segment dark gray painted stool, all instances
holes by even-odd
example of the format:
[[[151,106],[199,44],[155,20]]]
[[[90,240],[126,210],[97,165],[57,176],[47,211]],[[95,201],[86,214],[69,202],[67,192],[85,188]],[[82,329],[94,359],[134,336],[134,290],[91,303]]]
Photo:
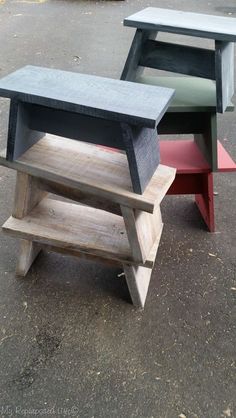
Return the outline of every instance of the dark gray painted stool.
[[[216,81],[216,89],[217,111],[223,113],[229,104],[234,92],[234,43],[236,40],[236,19],[227,17],[216,16],[193,13],[174,10],[149,7],[129,17],[124,20],[124,25],[137,28],[136,34],[130,51],[129,58],[123,72],[122,79],[133,80],[133,71],[136,71],[138,65],[142,67],[147,67],[189,75],[200,77]],[[215,40],[215,49],[213,50],[163,42],[155,41],[157,32],[166,32],[210,39]],[[130,61],[134,61],[134,65],[130,65]]]
[[[157,126],[165,112],[174,93],[173,89],[140,85],[134,83],[39,67],[27,66],[0,80],[0,96],[11,98],[7,152],[7,160],[16,160],[30,147],[47,133],[54,134],[69,138],[121,149],[126,152],[128,160],[133,189],[137,193],[142,194],[155,171],[159,163],[159,145],[157,139]]]
[[[217,140],[217,124],[216,113],[235,109],[230,100],[234,91],[234,64],[233,43],[236,39],[236,19],[155,8],[147,8],[123,20],[125,25],[137,28],[122,74],[121,79],[132,81],[143,84],[174,88],[176,92],[175,97],[159,126],[159,134],[193,134],[195,142],[202,152],[213,171],[218,171]],[[211,50],[163,42],[155,40],[158,32],[164,32],[215,39],[215,50]],[[161,77],[141,75],[145,67],[194,76],[194,77]]]

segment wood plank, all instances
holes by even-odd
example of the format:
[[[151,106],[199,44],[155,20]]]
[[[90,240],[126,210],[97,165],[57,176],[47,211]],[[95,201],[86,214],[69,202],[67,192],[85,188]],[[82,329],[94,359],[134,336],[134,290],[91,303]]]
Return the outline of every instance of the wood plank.
[[[156,251],[158,247],[155,247],[156,242],[159,241],[163,226],[160,208],[158,204],[155,209],[154,214],[150,214],[143,212],[131,209],[121,205],[121,210],[124,220],[126,228],[128,238],[133,256],[133,259],[144,263],[150,256],[152,249]],[[155,253],[154,257],[157,255]]]
[[[125,228],[124,222],[122,217],[100,210],[81,205],[64,202],[47,198],[44,198],[30,213],[21,220],[11,217],[6,221],[2,228],[5,233],[18,238],[34,241],[41,245],[43,244],[68,250],[69,252],[80,251],[84,253],[94,255],[101,258],[106,258],[123,263],[140,264],[133,259]],[[146,261],[145,266],[152,267],[154,262],[153,253],[151,250],[150,255]]]
[[[150,40],[147,40],[144,45],[141,57],[139,63],[141,66],[172,72],[194,76],[215,80],[215,52],[212,50],[182,45]]]
[[[124,21],[124,25],[145,30],[156,30],[162,32],[166,32],[212,39],[236,42],[236,18],[188,12],[177,10],[164,9],[160,8],[148,7],[128,17]]]
[[[40,252],[42,248],[39,244],[31,241],[25,240],[20,240],[20,244],[19,255],[16,270],[16,275],[21,277],[25,277],[34,261]]]
[[[152,213],[156,204],[160,203],[174,179],[175,173],[175,169],[159,165],[142,196],[132,192],[132,186],[127,159],[125,154],[117,152],[81,142],[47,135],[32,147],[16,161],[10,162],[4,158],[4,152],[0,157],[0,164],[29,174],[42,179],[61,184],[66,187],[70,187],[85,193],[123,205]]]
[[[50,252],[54,252],[65,255],[96,262],[112,266],[121,266],[122,262],[118,260],[104,258],[90,254],[81,252],[73,249],[60,247],[44,244],[43,245],[43,250],[46,251]],[[151,250],[147,260],[144,265],[148,268],[152,268],[154,264],[162,232],[163,224],[162,227],[158,236]]]
[[[15,189],[15,195],[12,216],[18,219],[21,219],[29,213],[33,208],[33,207],[37,205],[47,193],[39,188],[39,182],[36,178],[24,173],[17,172],[16,184]]]
[[[228,106],[234,94],[234,44],[231,42],[227,42],[215,41],[215,57],[216,77],[217,99],[217,111],[223,113],[224,113]]]
[[[94,76],[40,67],[26,66],[5,77],[0,80],[0,95],[8,98],[65,111],[72,112],[125,123],[136,124],[152,128],[155,128],[160,118],[160,114],[163,114],[163,109],[167,108],[174,92],[165,88],[152,88],[148,86],[138,86],[134,83]]]
[[[141,75],[143,70],[143,69],[139,64],[142,53],[142,51],[144,44],[147,39],[155,39],[157,33],[155,30],[154,32],[150,31],[145,31],[138,29],[137,29],[132,42],[126,62],[121,76],[121,80],[131,81],[135,81],[136,77]]]
[[[129,290],[132,301],[135,307],[140,308],[144,308],[152,272],[152,269],[147,268],[140,266],[123,265],[124,272],[126,277],[126,280]]]

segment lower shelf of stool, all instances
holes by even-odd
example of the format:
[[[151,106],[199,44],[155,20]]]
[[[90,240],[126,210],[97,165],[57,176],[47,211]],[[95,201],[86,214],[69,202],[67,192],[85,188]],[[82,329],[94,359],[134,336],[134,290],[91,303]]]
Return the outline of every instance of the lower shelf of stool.
[[[18,219],[11,217],[7,220],[3,226],[3,231],[12,236],[36,242],[62,250],[73,255],[80,252],[98,257],[102,259],[109,259],[117,261],[122,264],[138,264],[133,260],[123,219],[122,217],[105,211],[78,204],[74,204],[60,201],[48,198],[44,198],[29,214],[22,219]],[[145,267],[152,268],[154,264],[162,230],[161,224],[160,232],[144,265]]]
[[[193,174],[206,173],[211,172],[211,168],[205,159],[202,153],[196,144],[193,140],[165,140],[160,142],[161,163],[177,169],[177,174]],[[231,172],[236,171],[236,163],[232,159],[219,140],[217,141],[218,161],[218,172]]]

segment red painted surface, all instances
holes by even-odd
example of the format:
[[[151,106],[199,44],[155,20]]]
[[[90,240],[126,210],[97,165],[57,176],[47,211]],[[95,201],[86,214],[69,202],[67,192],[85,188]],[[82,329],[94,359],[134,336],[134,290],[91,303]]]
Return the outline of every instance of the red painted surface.
[[[218,171],[221,172],[231,172],[236,171],[236,164],[232,159],[225,149],[220,141],[218,141]]]
[[[215,232],[214,202],[213,185],[213,174],[209,165],[196,144],[193,140],[168,140],[164,141],[160,141],[160,145],[161,163],[165,165],[173,167],[177,169],[176,177],[167,194],[177,195],[186,194],[191,194],[195,195],[195,200],[201,214],[210,232]],[[232,159],[219,140],[218,143],[218,172],[231,172],[236,171],[236,164]],[[106,149],[111,152],[118,150],[110,149]]]
[[[177,172],[180,174],[197,173],[205,173],[211,171],[210,167],[203,155],[196,144],[193,140],[170,140],[165,141],[160,141],[161,163],[169,166],[177,168]],[[218,143],[218,171],[223,172],[227,172],[236,171],[236,163],[232,159],[223,146],[219,140]]]
[[[195,197],[195,201],[204,220],[210,232],[215,232],[215,226],[214,205],[213,183],[213,174],[211,173],[207,173],[203,175],[205,178],[203,182],[203,189],[201,194],[196,194]]]
[[[209,172],[210,170],[209,164],[208,164],[203,155],[193,140],[168,140],[164,141],[160,141],[160,145],[161,163],[168,166],[177,168],[177,173],[182,174],[196,173],[200,173]]]

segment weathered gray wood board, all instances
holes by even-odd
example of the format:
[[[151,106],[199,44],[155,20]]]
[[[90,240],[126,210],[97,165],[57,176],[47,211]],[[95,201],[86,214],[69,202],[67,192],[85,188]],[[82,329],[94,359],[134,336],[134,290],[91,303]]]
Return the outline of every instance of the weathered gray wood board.
[[[155,128],[165,111],[173,95],[174,91],[164,88],[155,88],[148,86],[138,86],[132,83],[100,77],[70,72],[40,67],[26,66],[5,77],[0,80],[0,96],[65,111],[112,120],[133,124],[138,124],[146,127]]]
[[[182,45],[150,40],[144,42],[143,51],[140,58],[139,65],[146,67],[173,72],[215,80],[215,55],[214,51],[201,48],[186,46]]]
[[[217,100],[217,108],[219,112],[223,113],[226,109],[234,93],[234,44],[227,42],[216,41],[215,46],[215,56],[216,78]]]
[[[4,151],[0,155],[0,164],[10,168],[30,175],[51,183],[63,186],[63,196],[66,192],[66,197],[69,198],[68,192],[75,189],[69,197],[75,199],[78,191],[96,198],[108,200],[115,203],[148,212],[153,213],[155,205],[159,204],[167,192],[174,178],[175,170],[160,164],[159,165],[144,193],[140,195],[133,192],[131,180],[129,174],[129,168],[127,159],[125,154],[121,152],[117,152],[101,147],[96,147],[85,142],[70,140],[66,138],[56,137],[48,134],[34,145],[17,160],[13,161],[6,160]]]
[[[206,38],[227,41],[236,41],[236,18],[229,17],[225,17],[187,12],[176,10],[149,7],[128,17],[124,21],[124,25],[146,30],[153,30],[173,33]]]

